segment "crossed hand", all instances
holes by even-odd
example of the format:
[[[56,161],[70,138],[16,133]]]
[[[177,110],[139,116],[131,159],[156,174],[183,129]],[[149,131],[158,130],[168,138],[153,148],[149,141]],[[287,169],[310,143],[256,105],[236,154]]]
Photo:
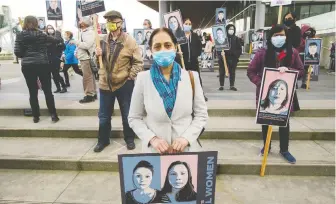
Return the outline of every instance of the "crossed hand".
[[[182,137],[176,138],[173,142],[173,143],[170,147],[166,140],[156,136],[150,140],[150,142],[151,146],[161,154],[168,153],[176,153],[183,152],[186,147],[189,143],[186,139]]]

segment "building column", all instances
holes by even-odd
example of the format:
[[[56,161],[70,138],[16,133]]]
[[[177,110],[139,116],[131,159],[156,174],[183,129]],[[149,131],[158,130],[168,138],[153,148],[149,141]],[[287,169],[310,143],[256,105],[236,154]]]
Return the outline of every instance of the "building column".
[[[257,30],[263,27],[265,27],[265,17],[266,9],[266,5],[260,1],[256,1],[256,5],[255,20],[255,30]]]
[[[175,10],[175,1],[171,1],[167,3],[171,4],[170,5],[170,12],[171,12]]]
[[[168,13],[170,8],[169,9],[168,3],[169,5],[169,1],[159,0],[159,13],[160,23],[160,27],[164,27],[165,25],[164,19],[163,18],[163,14]]]

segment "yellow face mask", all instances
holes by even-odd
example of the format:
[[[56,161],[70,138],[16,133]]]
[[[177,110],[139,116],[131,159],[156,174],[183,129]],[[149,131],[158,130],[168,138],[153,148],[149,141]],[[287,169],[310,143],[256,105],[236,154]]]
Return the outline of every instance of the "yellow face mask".
[[[107,30],[110,30],[108,31],[113,32],[117,30],[118,29],[117,24],[118,23],[108,22],[107,22],[106,26]]]

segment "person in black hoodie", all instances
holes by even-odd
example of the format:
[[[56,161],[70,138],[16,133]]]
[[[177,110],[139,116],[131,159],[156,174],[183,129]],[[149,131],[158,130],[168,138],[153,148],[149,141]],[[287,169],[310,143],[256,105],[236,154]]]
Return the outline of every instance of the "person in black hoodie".
[[[22,71],[26,81],[29,91],[30,99],[30,103],[32,110],[34,124],[39,122],[40,111],[38,99],[38,88],[37,79],[39,78],[45,95],[47,106],[53,122],[59,121],[56,111],[54,97],[52,93],[51,86],[51,71],[48,65],[49,62],[47,52],[47,48],[48,44],[55,43],[57,42],[56,38],[47,35],[38,29],[38,23],[37,18],[31,16],[27,16],[24,21],[23,31],[17,34],[15,43],[14,52],[17,57],[22,59],[21,63],[22,67]]]
[[[293,47],[296,48],[300,47],[301,39],[301,31],[300,27],[299,27],[295,24],[296,20],[296,14],[293,12],[289,11],[284,15],[283,20],[284,26],[285,24],[288,30],[288,36],[289,40],[292,44]]]
[[[237,87],[236,89],[234,85],[235,83],[235,75],[237,64],[239,60],[239,58],[242,52],[242,49],[240,40],[236,35],[235,37],[236,30],[235,26],[231,24],[230,24],[226,26],[226,30],[228,35],[228,40],[230,44],[230,49],[226,51],[225,50],[225,55],[228,68],[229,72],[230,86],[230,90],[235,91],[237,91]],[[223,59],[221,53],[221,51],[217,51],[219,68],[220,74],[219,80],[220,82],[220,86],[219,90],[222,91],[224,90],[225,75],[225,71]]]
[[[63,78],[61,77],[60,72],[61,59],[62,53],[65,48],[64,40],[63,39],[60,32],[55,30],[53,26],[51,25],[47,25],[46,30],[47,35],[52,36],[58,40],[55,43],[51,43],[48,47],[47,51],[48,55],[54,82],[55,83],[57,90],[53,93],[63,93],[67,92],[66,85]],[[62,90],[61,88],[62,85]]]
[[[202,44],[198,35],[192,31],[192,24],[190,19],[186,18],[184,21],[184,25],[183,25],[186,37],[187,37],[187,43],[181,45],[181,48],[183,55],[184,62],[186,70],[189,70],[198,72],[201,85],[202,85],[202,80],[201,80],[199,64],[198,57],[201,55],[202,51]],[[205,100],[207,101],[208,100],[205,96]]]

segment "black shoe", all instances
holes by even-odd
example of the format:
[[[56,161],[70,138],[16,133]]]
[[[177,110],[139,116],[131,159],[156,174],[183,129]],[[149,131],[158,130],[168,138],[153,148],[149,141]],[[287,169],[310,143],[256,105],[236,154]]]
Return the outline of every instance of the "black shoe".
[[[96,94],[93,96],[96,101],[97,99],[97,94]]]
[[[221,91],[225,90],[224,89],[224,87],[222,86],[218,89]]]
[[[54,93],[60,93],[61,91],[61,89],[57,89]]]
[[[66,90],[68,89],[64,88],[59,92],[62,93],[66,93],[68,91]]]
[[[238,91],[236,90],[238,89],[232,86],[231,88],[230,86],[230,90],[234,91]]]
[[[34,117],[33,120],[34,123],[38,123],[40,120],[40,118],[38,117]]]
[[[60,120],[56,114],[52,114],[51,116],[52,122],[56,123],[57,122]]]
[[[79,103],[88,103],[96,101],[94,100],[96,99],[92,96],[85,96],[84,98],[79,101]]]
[[[111,143],[104,144],[102,143],[97,143],[97,144],[94,149],[94,152],[100,152]]]
[[[67,85],[66,83],[66,87],[70,87],[70,86],[69,82]]]
[[[217,75],[217,78],[221,77],[219,76],[221,75]]]
[[[302,84],[301,87],[302,89],[306,89],[307,87],[307,85],[306,84]]]
[[[208,99],[205,95],[204,97],[204,98],[207,103]]]
[[[127,149],[130,150],[134,150],[135,148],[135,143],[133,142],[128,142],[127,145]]]

